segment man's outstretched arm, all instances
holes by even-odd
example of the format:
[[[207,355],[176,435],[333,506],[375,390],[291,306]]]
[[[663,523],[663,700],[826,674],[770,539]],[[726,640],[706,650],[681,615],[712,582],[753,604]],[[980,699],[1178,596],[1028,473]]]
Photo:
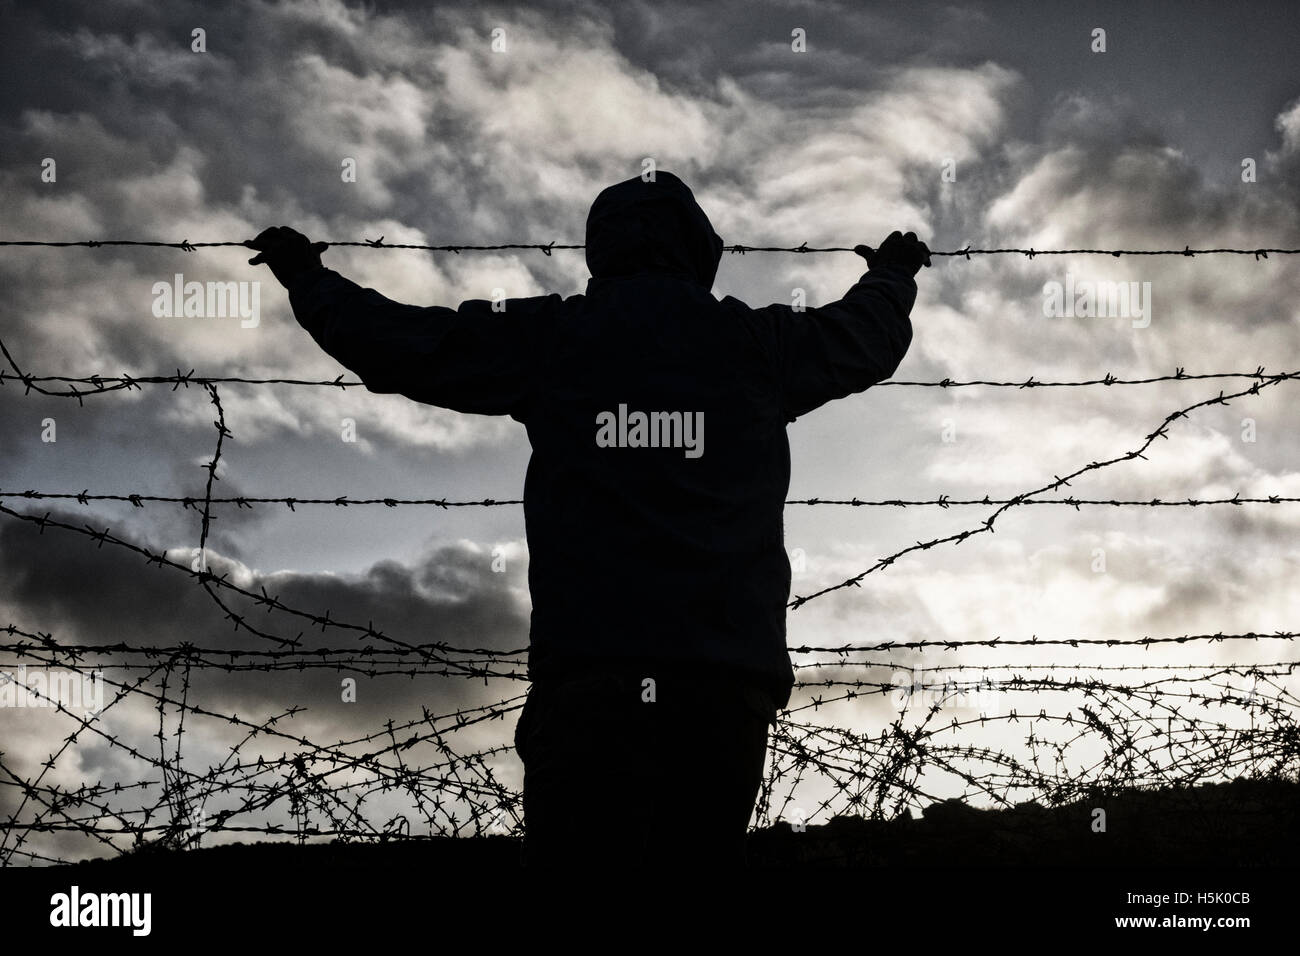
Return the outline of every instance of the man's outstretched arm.
[[[799,312],[786,305],[774,305],[756,311],[771,323],[787,421],[792,421],[826,403],[861,391],[892,376],[908,350],[912,337],[910,314],[916,295],[915,276],[922,266],[929,266],[929,249],[910,232],[904,236],[894,232],[876,251],[862,245],[856,250],[868,260],[869,271],[838,301]]]
[[[546,319],[554,313],[559,296],[511,299],[504,311],[495,311],[487,300],[468,300],[456,308],[415,306],[399,303],[323,267],[318,257],[324,243],[311,244],[301,234],[278,226],[249,243],[262,252],[250,262],[268,264],[287,290],[296,319],[328,354],[359,376],[370,392],[398,393],[421,402],[460,411],[484,414],[515,414],[523,409],[535,380]]]

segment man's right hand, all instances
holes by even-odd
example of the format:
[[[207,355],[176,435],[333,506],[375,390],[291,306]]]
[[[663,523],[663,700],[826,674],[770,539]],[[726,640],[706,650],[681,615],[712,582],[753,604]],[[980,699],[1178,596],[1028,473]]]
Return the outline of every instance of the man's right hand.
[[[289,227],[277,226],[267,228],[256,237],[243,243],[246,247],[257,250],[259,254],[248,261],[250,265],[267,264],[276,279],[287,288],[297,277],[323,269],[319,255],[329,247],[325,242],[312,242],[304,235]]]
[[[884,266],[890,266],[903,269],[915,278],[922,266],[931,267],[930,251],[924,242],[919,241],[914,232],[901,233],[895,230],[875,249],[865,245],[859,245],[854,248],[855,252],[867,260],[869,270]]]

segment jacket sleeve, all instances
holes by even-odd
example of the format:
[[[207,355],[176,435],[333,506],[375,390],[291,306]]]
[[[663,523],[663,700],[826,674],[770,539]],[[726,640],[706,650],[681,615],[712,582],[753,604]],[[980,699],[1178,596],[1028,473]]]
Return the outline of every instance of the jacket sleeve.
[[[865,274],[839,301],[801,311],[779,304],[757,310],[771,334],[786,421],[790,422],[832,400],[862,391],[893,375],[907,351],[913,334],[909,315],[916,297],[916,282],[906,271],[883,266]]]
[[[544,335],[562,300],[558,295],[506,300],[504,311],[494,311],[488,300],[468,300],[455,309],[441,306],[419,307],[395,302],[326,268],[294,281],[289,287],[289,299],[298,323],[309,332],[322,349],[361,378],[367,389],[375,393],[398,393],[419,402],[468,413],[519,415],[528,401],[537,379]]]

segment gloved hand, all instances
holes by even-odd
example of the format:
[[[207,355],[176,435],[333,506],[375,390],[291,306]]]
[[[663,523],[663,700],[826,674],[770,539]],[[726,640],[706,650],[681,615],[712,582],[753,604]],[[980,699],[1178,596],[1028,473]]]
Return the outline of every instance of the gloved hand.
[[[286,287],[295,279],[310,272],[323,269],[319,255],[329,247],[325,242],[313,243],[304,235],[289,227],[277,226],[266,229],[255,238],[244,242],[245,246],[256,250],[260,253],[249,261],[250,265],[266,264],[280,283]]]
[[[924,242],[919,241],[914,231],[903,234],[895,230],[875,249],[865,245],[855,246],[854,251],[867,260],[869,270],[888,265],[905,270],[914,278],[923,266],[931,266],[930,251]]]

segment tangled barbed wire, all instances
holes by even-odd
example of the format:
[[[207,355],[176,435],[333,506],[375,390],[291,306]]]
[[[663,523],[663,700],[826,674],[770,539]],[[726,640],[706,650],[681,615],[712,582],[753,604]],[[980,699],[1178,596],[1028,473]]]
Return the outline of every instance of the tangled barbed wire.
[[[202,496],[0,490],[0,514],[43,533],[53,529],[136,558],[198,586],[234,631],[219,647],[188,640],[165,644],[125,640],[85,643],[10,622],[1,635],[0,693],[63,723],[67,733],[33,771],[0,752],[0,805],[11,807],[0,835],[0,863],[46,863],[149,846],[180,848],[251,834],[272,838],[383,841],[441,835],[518,834],[523,822],[510,745],[499,741],[522,702],[527,648],[466,647],[443,641],[406,641],[375,626],[296,605],[208,566],[210,530],[218,508],[260,505],[484,507],[521,504],[519,499],[312,498],[213,494],[226,440],[233,440],[219,390],[229,384],[354,388],[360,381],[206,377],[190,372],[156,376],[56,376],[25,373],[1,341],[0,385],[22,383],[22,392],[85,400],[150,385],[202,389],[213,410],[215,439]],[[1104,651],[1295,641],[1295,631],[1150,636],[888,640],[865,644],[790,647],[797,675],[795,695],[774,729],[755,824],[791,819],[810,822],[843,813],[888,817],[953,795],[998,806],[1033,798],[1057,806],[1096,791],[1247,776],[1296,775],[1300,770],[1300,732],[1293,678],[1299,660],[1118,663],[932,659],[970,648],[1004,652],[1052,646]],[[1300,371],[1271,372],[1256,371],[1099,378],[1066,382],[985,380],[881,383],[930,387],[1083,387],[1244,378],[1249,386],[1196,401],[1167,415],[1134,449],[1108,459],[1095,460],[1022,494],[1002,497],[907,499],[803,498],[787,504],[892,507],[993,506],[995,510],[974,527],[903,547],[838,584],[792,599],[790,610],[861,581],[907,555],[988,533],[1007,510],[1032,505],[1166,507],[1285,505],[1300,499],[1281,495],[1146,500],[1051,497],[1079,476],[1141,457],[1182,418],[1300,377]],[[388,716],[376,730],[327,744],[298,704],[265,716],[243,717],[202,703],[207,674],[288,675],[322,671],[355,678],[419,681],[460,705],[401,721]],[[123,535],[60,515],[21,511],[19,500],[176,505],[198,513],[197,560],[177,559]],[[1115,255],[1296,254],[1296,249],[1188,249],[1178,250],[959,249],[938,256],[1101,254]],[[244,244],[102,240],[78,242],[5,241],[0,245],[213,247]],[[573,245],[432,246],[384,243],[382,238],[338,245],[434,250],[575,249]],[[72,752],[94,755],[87,766],[116,769],[118,779],[88,781],[67,768]],[[93,709],[59,685],[57,673],[96,683],[100,691]],[[733,253],[853,251],[852,249],[729,246]],[[321,647],[306,638],[306,627],[356,642]],[[280,632],[252,618],[255,610],[305,628]],[[156,717],[156,729],[142,738],[142,713]],[[880,732],[854,730],[868,716]]]

